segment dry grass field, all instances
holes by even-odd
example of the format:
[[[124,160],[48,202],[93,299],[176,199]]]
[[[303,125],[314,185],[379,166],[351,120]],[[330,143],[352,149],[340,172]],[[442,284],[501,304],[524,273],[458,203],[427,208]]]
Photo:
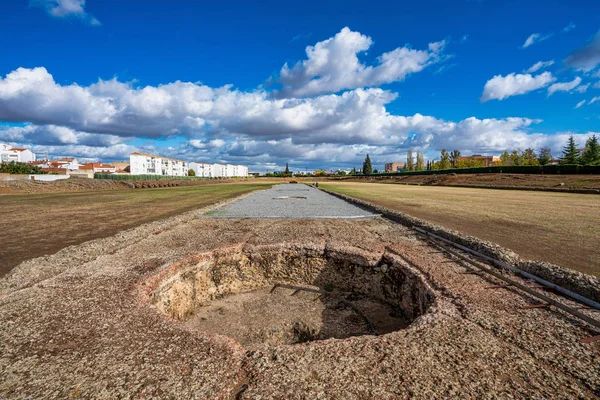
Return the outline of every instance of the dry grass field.
[[[197,208],[199,208],[249,192],[270,187],[268,183],[241,183],[239,184],[218,184],[169,188],[145,189],[102,190],[83,192],[6,195],[0,196],[1,219],[4,229],[0,230],[0,278],[23,260],[54,253],[65,247],[98,238],[110,236],[121,230]]]
[[[510,174],[506,173],[496,174],[490,173],[486,174],[445,174],[423,175],[381,176],[374,177],[348,176],[341,179],[345,181],[364,182],[369,180],[375,183],[403,184],[437,186],[466,186],[492,188],[534,188],[552,190],[579,190],[583,189],[600,190],[600,175],[562,175],[556,174],[552,175],[532,174]]]
[[[600,196],[596,195],[507,190],[500,190],[442,187],[409,186],[372,183],[336,183],[322,182],[321,187],[380,205],[486,240],[497,243],[514,251],[528,259],[546,261],[600,277]]]

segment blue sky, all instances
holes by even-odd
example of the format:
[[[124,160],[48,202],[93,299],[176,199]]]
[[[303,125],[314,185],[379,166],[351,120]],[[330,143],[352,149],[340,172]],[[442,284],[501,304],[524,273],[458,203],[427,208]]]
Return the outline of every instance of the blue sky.
[[[459,149],[464,153],[495,154],[515,148],[550,146],[557,157],[566,137],[573,133],[580,144],[600,129],[600,3],[585,1],[528,1],[472,0],[404,2],[325,1],[296,3],[232,1],[208,2],[176,1],[22,0],[3,3],[3,22],[0,26],[3,48],[0,70],[0,141],[32,146],[36,151],[106,160],[125,159],[130,151],[145,150],[189,160],[244,163],[256,170],[276,169],[288,162],[295,168],[346,168],[359,165],[368,152],[378,166],[387,161],[402,161],[409,147],[434,159],[442,148]]]

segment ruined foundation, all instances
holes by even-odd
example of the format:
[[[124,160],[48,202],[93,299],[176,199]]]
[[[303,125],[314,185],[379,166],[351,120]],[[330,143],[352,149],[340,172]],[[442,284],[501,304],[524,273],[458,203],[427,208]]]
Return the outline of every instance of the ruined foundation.
[[[232,337],[249,350],[266,345],[271,346],[285,345],[332,338],[343,339],[353,336],[385,334],[405,328],[418,317],[426,313],[436,296],[420,274],[391,254],[383,256],[352,248],[338,249],[311,247],[291,247],[267,246],[242,250],[230,249],[201,254],[187,259],[172,266],[160,275],[152,278],[150,302],[168,317],[181,321],[190,329]]]

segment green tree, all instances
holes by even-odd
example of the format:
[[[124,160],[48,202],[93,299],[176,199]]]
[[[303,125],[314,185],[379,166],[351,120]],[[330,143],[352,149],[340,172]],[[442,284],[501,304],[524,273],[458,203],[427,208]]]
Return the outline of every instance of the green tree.
[[[542,147],[539,154],[538,159],[539,164],[543,166],[548,164],[552,161],[552,157],[551,150],[549,147]]]
[[[373,173],[376,174],[378,173],[378,170],[377,169],[373,169]]]
[[[195,171],[192,169],[188,169],[188,176],[192,177],[196,176]]]
[[[580,160],[579,159],[579,153],[573,136],[572,135],[569,137],[568,144],[563,149],[563,156],[560,162],[562,164],[578,164]]]
[[[510,156],[507,150],[500,156],[501,163],[503,166],[507,166],[512,165],[511,162]]]
[[[587,140],[585,149],[581,158],[582,163],[588,165],[600,165],[600,145],[598,142],[598,138],[594,135]]]
[[[413,171],[414,169],[413,153],[412,149],[409,149],[407,152],[407,161],[404,169],[407,171]]]
[[[517,166],[522,165],[521,155],[519,151],[520,150],[513,150],[511,154],[510,155],[510,164],[508,165],[515,165]]]
[[[528,148],[520,155],[521,159],[521,165],[532,166],[539,165],[538,157],[537,156],[535,152],[532,148]]]
[[[440,169],[446,169],[450,168],[450,156],[446,149],[442,149],[441,154],[440,165]]]
[[[0,163],[0,173],[19,174],[46,174],[46,171],[44,171],[40,168],[36,166],[32,166],[28,164],[12,161],[8,163]]]
[[[462,156],[461,155],[461,152],[458,150],[453,150],[450,154],[450,160],[452,168],[456,168],[456,164],[458,157]]]
[[[372,166],[369,154],[367,154],[365,160],[363,164],[363,173],[364,175],[368,175],[372,173]]]
[[[465,168],[482,167],[484,166],[484,162],[485,161],[476,159],[468,158],[464,158],[466,159],[458,160],[457,159],[456,164],[455,168]]]
[[[424,163],[424,157],[422,153],[418,152],[417,151],[416,159],[416,163],[415,170],[418,171],[424,170],[425,166],[424,168],[425,161]]]

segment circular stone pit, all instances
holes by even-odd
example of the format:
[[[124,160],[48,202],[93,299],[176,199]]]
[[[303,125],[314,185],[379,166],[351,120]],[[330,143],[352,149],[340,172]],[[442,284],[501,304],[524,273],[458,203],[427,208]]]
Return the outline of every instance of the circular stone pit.
[[[419,273],[393,254],[373,254],[354,248],[307,246],[266,246],[245,248],[221,249],[185,259],[151,278],[150,302],[170,318],[181,321],[191,330],[231,337],[247,349],[252,350],[267,346],[288,345],[332,338],[343,339],[354,336],[385,334],[405,328],[430,308],[436,297],[433,290]]]

